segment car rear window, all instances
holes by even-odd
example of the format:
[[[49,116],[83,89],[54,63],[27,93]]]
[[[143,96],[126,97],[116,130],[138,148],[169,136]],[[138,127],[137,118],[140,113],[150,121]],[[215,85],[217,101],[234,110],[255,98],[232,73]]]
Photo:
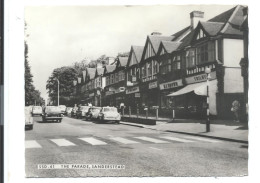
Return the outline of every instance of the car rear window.
[[[46,107],[45,112],[60,112],[60,108],[56,107]]]
[[[112,111],[113,112],[117,112],[117,108],[104,108],[104,112],[107,112]]]

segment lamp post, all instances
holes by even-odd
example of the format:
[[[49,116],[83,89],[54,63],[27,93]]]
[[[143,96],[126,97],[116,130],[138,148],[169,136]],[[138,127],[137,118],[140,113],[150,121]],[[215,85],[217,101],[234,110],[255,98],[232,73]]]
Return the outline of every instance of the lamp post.
[[[210,124],[209,113],[210,115],[209,108],[209,82],[211,70],[210,68],[206,68],[205,71],[205,72],[207,75],[207,113],[206,128],[206,132],[210,132]]]
[[[58,85],[58,92],[57,93],[58,97],[57,95],[58,99],[58,104],[57,102],[58,105],[56,106],[59,106],[59,85],[60,83],[58,79],[56,78]]]

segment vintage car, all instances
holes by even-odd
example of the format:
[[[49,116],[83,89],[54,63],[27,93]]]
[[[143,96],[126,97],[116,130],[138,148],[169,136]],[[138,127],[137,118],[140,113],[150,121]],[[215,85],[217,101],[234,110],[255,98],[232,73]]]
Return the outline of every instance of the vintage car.
[[[28,106],[26,106],[25,109],[25,129],[31,129],[32,130],[33,129],[34,121],[32,115],[32,107]]]
[[[65,114],[65,115],[70,116],[71,116],[71,113],[73,109],[72,107],[66,107]]]
[[[33,106],[32,109],[32,116],[38,115],[42,115],[42,107],[40,106]]]
[[[102,109],[101,109],[99,114],[98,115],[98,120],[99,122],[103,122],[114,121],[119,124],[119,123],[121,119],[121,115],[118,113],[117,108],[113,107],[102,107]]]
[[[48,120],[55,120],[53,121],[61,122],[63,117],[63,113],[62,115],[60,108],[57,106],[47,106],[43,109],[42,120],[44,122]]]
[[[90,106],[80,106],[76,112],[76,118],[82,118],[86,116],[86,114],[88,111],[89,110]]]
[[[98,118],[99,112],[100,114],[101,107],[90,107],[87,113],[86,114],[86,120],[97,120]]]
[[[61,113],[65,115],[66,111],[66,106],[64,105],[59,105],[59,109],[61,110]]]
[[[73,109],[71,111],[71,117],[76,117],[76,113],[78,109],[78,107],[73,107]]]

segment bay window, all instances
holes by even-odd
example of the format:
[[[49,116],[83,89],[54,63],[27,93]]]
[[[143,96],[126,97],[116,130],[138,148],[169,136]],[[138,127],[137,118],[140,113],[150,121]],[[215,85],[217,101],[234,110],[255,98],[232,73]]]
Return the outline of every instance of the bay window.
[[[197,52],[197,62],[198,64],[202,64],[208,62],[213,62],[214,60],[214,53],[215,55],[214,48],[214,42],[212,41],[213,42],[208,42],[204,44],[198,46],[196,50]]]

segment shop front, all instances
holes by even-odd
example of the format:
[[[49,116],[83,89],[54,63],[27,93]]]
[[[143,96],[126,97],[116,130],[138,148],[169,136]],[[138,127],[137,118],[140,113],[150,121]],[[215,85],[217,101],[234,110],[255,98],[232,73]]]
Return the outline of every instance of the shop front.
[[[168,95],[174,92],[179,90],[179,89],[183,87],[183,81],[182,79],[178,79],[178,80],[171,81],[163,83],[162,82],[159,86],[160,92],[160,102],[159,107],[160,107],[159,111],[160,115],[167,117],[172,117],[172,111],[174,108],[174,97],[168,97]]]
[[[147,83],[142,83],[142,85],[140,85],[141,95],[141,103],[142,107],[146,107],[151,108],[154,106],[158,106],[159,102],[158,101],[159,92],[158,85],[158,81],[156,80],[157,81],[145,82]]]
[[[131,108],[131,112],[134,114],[138,113],[137,112],[137,108],[140,107],[140,91],[139,86],[135,86],[131,87],[128,87],[126,90],[125,100],[126,102],[125,104],[126,108]]]
[[[207,102],[207,74],[200,74],[198,75],[197,75],[185,78],[185,81],[187,85],[177,91],[173,92],[167,96],[173,98],[172,103],[173,104],[176,115],[176,117],[183,117],[190,118],[194,117],[199,118],[203,118],[206,116]],[[210,72],[209,87],[209,107],[210,115],[217,115],[216,98],[217,88],[217,84],[216,73],[215,71],[211,73]]]

